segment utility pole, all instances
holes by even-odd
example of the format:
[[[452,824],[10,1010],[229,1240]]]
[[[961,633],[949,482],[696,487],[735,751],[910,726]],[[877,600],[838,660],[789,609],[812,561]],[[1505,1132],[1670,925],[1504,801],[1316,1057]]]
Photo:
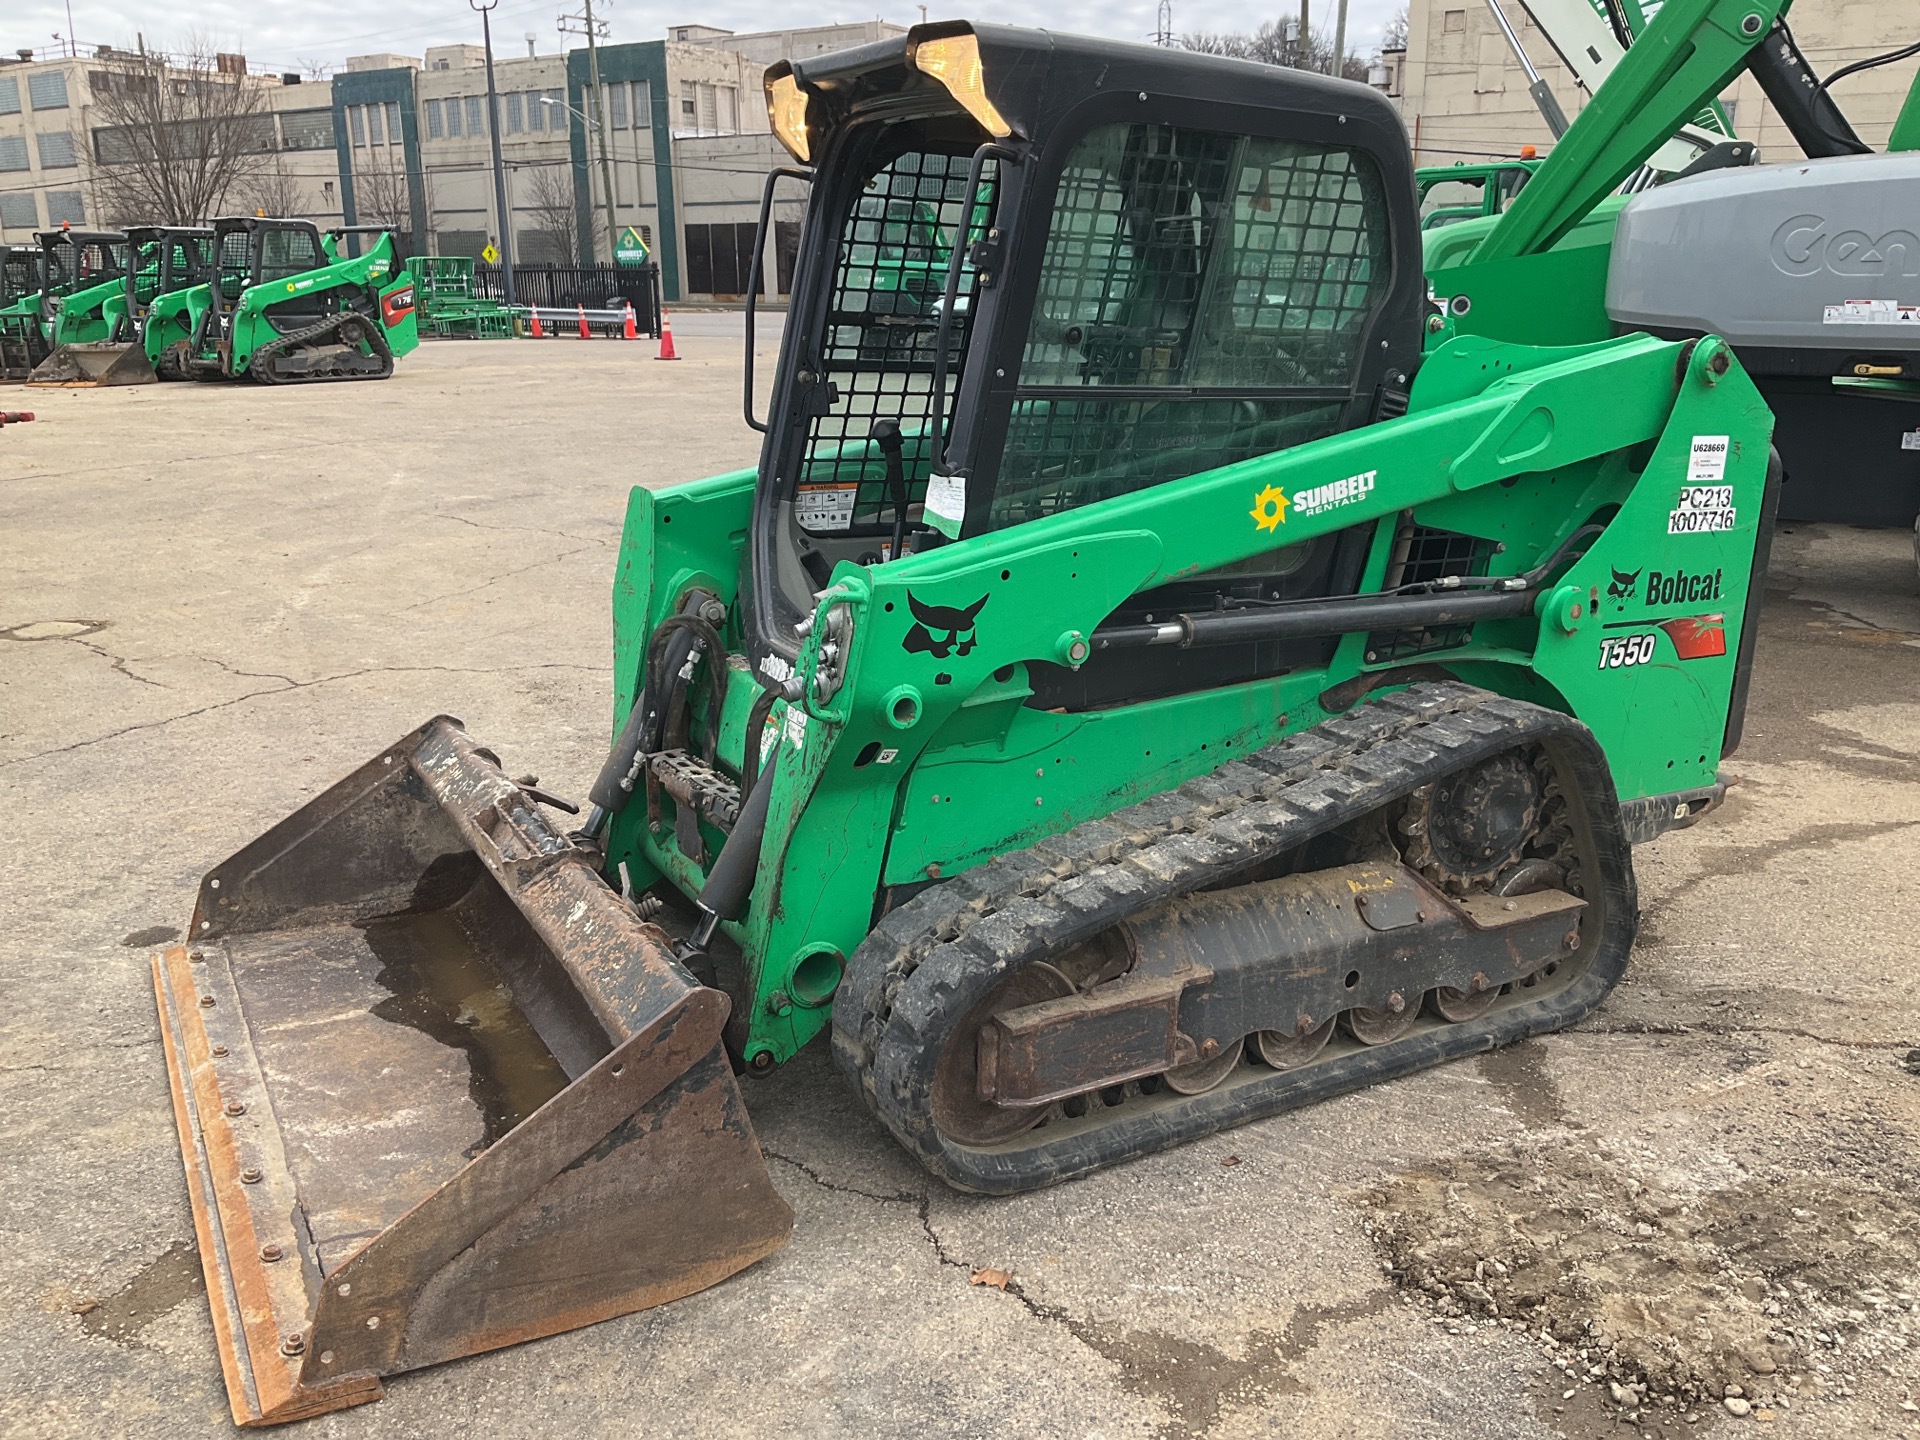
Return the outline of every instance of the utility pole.
[[[1172,29],[1172,0],[1160,0],[1154,43],[1163,48],[1170,48],[1175,44]]]
[[[567,20],[582,18],[589,54],[590,83],[592,92],[591,104],[586,113],[594,117],[607,229],[608,259],[611,264],[617,232],[617,226],[607,130],[607,117],[598,61],[597,39],[607,28],[607,22],[594,20],[593,0],[584,0],[582,17],[562,16],[559,27],[563,33],[579,33],[568,30]]]
[[[500,117],[490,32],[490,12],[500,0],[488,0],[484,5],[478,0],[469,0],[470,6],[480,14],[483,22],[488,98],[488,120],[495,189],[496,211],[499,227],[503,301],[509,307],[516,305],[511,220],[500,134]]]
[[[1338,0],[1335,32],[1333,61],[1330,73],[1337,77],[1344,76],[1344,52],[1349,0]]]
[[[1313,68],[1311,51],[1310,10],[1310,0],[1300,0],[1300,27],[1298,41],[1298,68],[1310,70]]]

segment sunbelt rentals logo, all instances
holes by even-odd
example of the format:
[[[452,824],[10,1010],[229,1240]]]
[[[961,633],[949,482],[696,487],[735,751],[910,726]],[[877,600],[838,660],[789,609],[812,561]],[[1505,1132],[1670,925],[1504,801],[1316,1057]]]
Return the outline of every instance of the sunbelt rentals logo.
[[[1290,497],[1280,486],[1268,485],[1257,494],[1250,514],[1260,531],[1275,530],[1286,521],[1289,508],[1297,515],[1309,517],[1361,501],[1374,489],[1377,470],[1371,470],[1344,479],[1297,491]]]

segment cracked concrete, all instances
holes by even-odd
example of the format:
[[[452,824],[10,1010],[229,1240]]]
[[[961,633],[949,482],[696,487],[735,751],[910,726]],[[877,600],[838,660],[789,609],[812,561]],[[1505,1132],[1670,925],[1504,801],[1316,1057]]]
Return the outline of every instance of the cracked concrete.
[[[1912,1210],[1920,1082],[1901,1062],[1920,1034],[1910,1001],[1920,969],[1911,941],[1920,861],[1920,611],[1907,536],[1797,526],[1779,540],[1738,783],[1724,811],[1637,853],[1646,924],[1626,981],[1584,1026],[1229,1133],[1062,1188],[1002,1201],[937,1186],[866,1116],[818,1047],[743,1091],[798,1225],[791,1247],[736,1279],[675,1306],[395,1380],[381,1404],[312,1421],[301,1434],[349,1436],[596,1433],[1128,1437],[1536,1437],[1613,1433],[1603,1394],[1552,1369],[1534,1341],[1498,1325],[1439,1323],[1395,1290],[1362,1226],[1364,1196],[1423,1167],[1463,1166],[1511,1141],[1614,1157],[1668,1192],[1716,1195],[1823,1185]],[[0,780],[14,843],[0,853],[0,972],[9,996],[0,1027],[0,1433],[230,1434],[192,1239],[147,976],[147,955],[185,925],[201,873],[429,715],[448,710],[519,770],[577,798],[593,773],[610,724],[608,593],[628,486],[670,484],[750,463],[758,444],[738,423],[737,342],[687,333],[677,367],[616,345],[428,345],[388,384],[270,391],[175,385],[53,395],[0,443]],[[1901,1401],[1911,1364],[1891,1355],[1773,1417],[1778,1436],[1920,1435]],[[969,1282],[984,1267],[1011,1272],[1005,1289]],[[1655,1415],[1640,1433],[1697,1433]]]

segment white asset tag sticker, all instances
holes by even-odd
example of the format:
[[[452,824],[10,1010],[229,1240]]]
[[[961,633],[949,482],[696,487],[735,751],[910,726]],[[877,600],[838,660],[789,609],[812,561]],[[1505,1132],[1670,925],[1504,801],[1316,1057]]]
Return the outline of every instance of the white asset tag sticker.
[[[1715,533],[1732,531],[1737,523],[1732,486],[1691,486],[1682,489],[1677,507],[1669,513],[1669,534]]]
[[[1696,436],[1692,439],[1687,480],[1688,485],[1712,483],[1724,479],[1729,443],[1729,436]]]
[[[858,489],[853,485],[798,485],[795,500],[795,519],[802,528],[819,531],[843,531],[850,528]]]
[[[1906,451],[1920,451],[1920,428],[1910,432],[1903,432],[1901,436],[1901,450]]]
[[[925,498],[925,516],[933,526],[951,539],[957,539],[965,516],[966,494],[965,476],[951,476],[934,473],[930,475]]]

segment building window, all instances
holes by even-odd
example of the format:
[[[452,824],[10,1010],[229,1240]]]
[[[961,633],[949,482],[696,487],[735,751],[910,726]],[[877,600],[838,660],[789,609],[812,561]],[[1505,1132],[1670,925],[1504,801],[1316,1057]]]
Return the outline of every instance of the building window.
[[[523,95],[519,92],[509,92],[504,98],[505,120],[505,129],[507,134],[519,134],[525,129],[524,118]]]
[[[698,121],[698,87],[696,83],[684,80],[681,84],[681,118],[684,126],[689,127],[696,126]]]
[[[723,86],[718,88],[718,125],[722,133],[729,134],[738,133],[738,92],[735,86]]]
[[[17,77],[0,78],[0,115],[19,114],[21,110],[19,85]]]
[[[757,227],[754,223],[722,224],[689,224],[684,227],[688,287],[692,292],[717,295],[743,295],[750,275]],[[759,294],[765,294],[765,276],[762,272]]]
[[[0,172],[9,171],[24,171],[29,169],[28,154],[25,136],[0,136]]]
[[[383,120],[383,109],[381,105],[375,104],[365,107],[370,143],[378,146],[385,144]]]
[[[632,110],[635,129],[651,129],[651,109],[650,82],[642,80],[632,83]]]
[[[366,142],[364,106],[349,106],[347,110],[351,143],[355,147],[364,147]]]
[[[65,72],[58,70],[48,70],[29,76],[29,91],[31,106],[36,111],[67,108],[69,104]]]
[[[443,139],[444,132],[441,100],[431,99],[425,102],[428,136],[432,139]]]
[[[84,195],[77,191],[48,191],[47,196],[48,222],[50,228],[65,224],[81,225],[85,223]]]
[[[624,82],[604,85],[606,113],[608,123],[613,130],[624,130],[628,128],[628,87]]]
[[[461,102],[458,97],[445,100],[446,132],[449,138],[458,138],[462,135]]]
[[[0,228],[15,228],[30,229],[39,225],[36,197],[32,192],[0,194]]]
[[[534,91],[525,93],[525,114],[527,131],[540,132],[548,127],[545,113],[548,107],[543,104],[540,92]],[[552,128],[562,128],[556,124]]]
[[[467,134],[478,137],[486,133],[483,117],[482,99],[478,96],[469,96],[465,98]]]
[[[545,108],[549,113],[549,130],[564,130],[569,128],[569,118],[566,106],[566,93],[564,89],[552,89],[547,92],[547,98],[553,103]]]
[[[281,112],[280,119],[283,148],[290,150],[322,150],[335,148],[335,135],[331,111],[323,109]]]
[[[388,143],[393,145],[402,144],[401,110],[398,102],[385,102],[387,123]]]
[[[1466,14],[1465,10],[1446,10],[1443,15],[1443,31],[1450,33],[1464,32]]]
[[[45,170],[75,167],[78,163],[74,139],[70,132],[41,132],[36,136],[40,169]]]

